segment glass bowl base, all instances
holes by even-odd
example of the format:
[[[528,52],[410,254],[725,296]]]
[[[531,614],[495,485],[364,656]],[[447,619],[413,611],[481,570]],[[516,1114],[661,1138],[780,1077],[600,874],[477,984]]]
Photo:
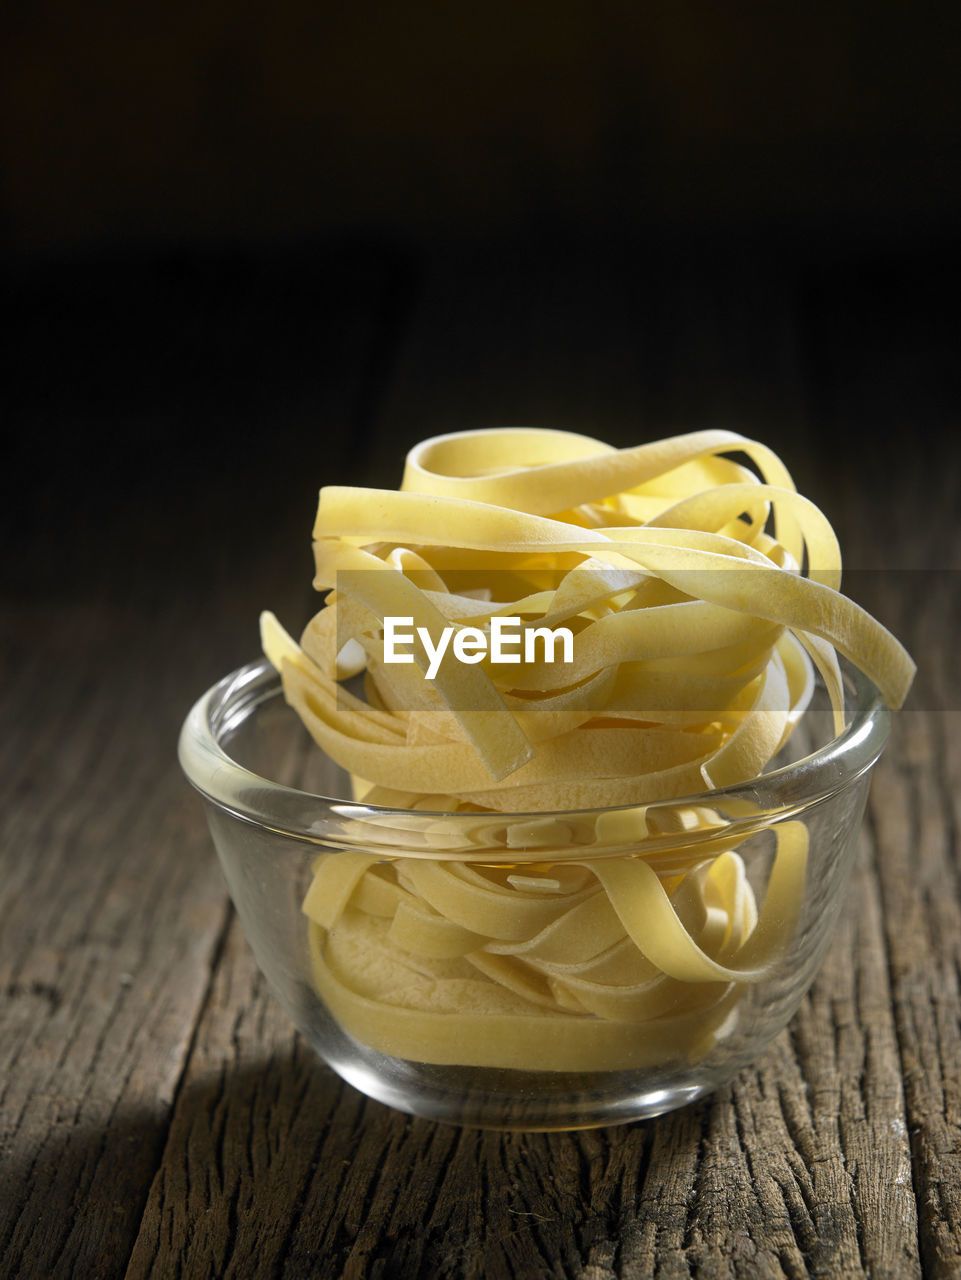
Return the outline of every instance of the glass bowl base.
[[[723,1072],[703,1064],[667,1064],[658,1069],[574,1072],[525,1070],[423,1063],[381,1054],[346,1034],[308,989],[296,1019],[315,1050],[344,1080],[369,1097],[411,1115],[457,1126],[506,1131],[560,1131],[617,1125],[655,1117],[685,1106],[720,1087],[744,1064],[725,1062]]]

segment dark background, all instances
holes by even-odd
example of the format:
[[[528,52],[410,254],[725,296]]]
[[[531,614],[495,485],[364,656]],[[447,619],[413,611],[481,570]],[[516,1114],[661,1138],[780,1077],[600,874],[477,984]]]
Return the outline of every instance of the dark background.
[[[54,2],[7,6],[1,36],[5,296],[13,332],[4,345],[3,398],[9,402],[4,580],[18,596],[109,591],[149,577],[158,608],[171,583],[228,575],[260,553],[286,574],[294,528],[306,548],[317,487],[330,482],[396,483],[405,448],[434,431],[510,423],[571,427],[621,443],[714,424],[746,431],[781,449],[803,488],[819,499],[830,471],[894,494],[920,452],[957,451],[957,341],[961,10],[955,3],[758,5],[698,2],[433,5],[194,4],[85,6]]]

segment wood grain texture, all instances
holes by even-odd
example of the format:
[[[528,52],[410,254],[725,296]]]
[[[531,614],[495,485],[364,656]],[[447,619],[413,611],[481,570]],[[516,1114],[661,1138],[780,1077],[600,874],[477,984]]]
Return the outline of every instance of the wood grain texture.
[[[130,751],[149,727],[170,749],[176,737],[172,714],[154,706],[151,685],[131,678],[114,648],[98,657],[90,634],[91,620],[66,612],[45,630],[41,617],[23,617],[26,659],[11,690],[11,723],[43,725],[28,747],[18,735],[5,737],[6,830],[2,900],[3,971],[0,980],[0,1052],[3,1056],[3,1192],[0,1198],[2,1255],[12,1275],[30,1259],[38,1271],[93,1273],[130,1240],[159,1151],[225,916],[224,893],[189,802],[171,769],[159,771],[155,753]],[[86,678],[73,690],[50,676],[80,659]],[[123,622],[116,619],[115,643],[122,643]],[[97,694],[109,682],[110,696]]]
[[[944,1279],[961,1273],[961,1204],[956,1181],[961,1171],[961,1021],[958,986],[961,969],[961,916],[957,851],[957,813],[938,787],[939,760],[951,757],[945,740],[961,731],[961,714],[907,713],[904,729],[906,751],[900,760],[891,756],[879,767],[871,817],[880,852],[879,864],[882,899],[888,904],[887,935],[893,1002],[899,1038],[907,1117],[913,1153],[924,1274]]]
[[[172,752],[189,701],[224,671],[254,654],[256,611],[266,603],[296,623],[311,607],[301,513],[254,502],[257,487],[235,470],[213,514],[158,525],[155,512],[122,511],[63,560],[76,569],[99,564],[91,587],[68,577],[60,594],[27,590],[28,573],[15,573],[2,645],[0,767],[0,1275],[21,1276],[451,1278],[884,1278],[953,1277],[961,1272],[961,705],[957,663],[961,616],[961,468],[934,377],[905,457],[873,441],[874,424],[893,422],[919,375],[889,368],[879,388],[870,356],[852,337],[859,314],[826,321],[824,288],[744,255],[706,275],[702,258],[626,268],[623,255],[557,259],[552,249],[501,261],[491,249],[436,259],[417,287],[375,270],[311,396],[287,400],[283,447],[299,440],[308,410],[354,426],[293,456],[328,479],[395,483],[404,448],[429,431],[518,420],[595,431],[627,444],[655,432],[709,424],[739,427],[787,451],[800,486],[820,500],[839,529],[857,593],[922,660],[918,684],[876,775],[850,893],[824,967],[793,1021],[758,1062],[713,1096],[656,1121],[576,1133],[484,1133],[417,1121],[363,1097],[321,1064],[275,1005],[228,903],[197,800],[182,781]],[[891,351],[909,341],[910,316],[884,339]],[[49,581],[54,538],[34,546]],[[936,373],[927,345],[914,343],[925,376]],[[152,571],[131,586],[130,555]],[[837,459],[833,475],[818,463],[830,445]]]
[[[362,1098],[312,1058],[274,1007],[238,928],[232,926],[203,1015],[161,1166],[148,1201],[128,1276],[207,1275],[587,1276],[704,1275],[919,1276],[917,1218],[898,1058],[872,867],[860,866],[851,896],[861,909],[847,915],[816,984],[790,1028],[758,1065],[725,1091],[679,1113],[634,1126],[570,1134],[497,1134],[458,1129],[408,1118]]]

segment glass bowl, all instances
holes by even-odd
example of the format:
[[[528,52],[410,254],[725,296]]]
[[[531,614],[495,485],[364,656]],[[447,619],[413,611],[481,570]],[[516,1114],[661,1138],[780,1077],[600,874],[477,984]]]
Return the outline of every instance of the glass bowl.
[[[292,1021],[326,1062],[357,1089],[405,1112],[445,1122],[499,1129],[565,1129],[625,1122],[667,1112],[717,1088],[758,1057],[792,1015],[816,975],[844,898],[872,772],[888,736],[889,715],[873,683],[845,662],[846,726],[837,737],[823,685],[773,768],[749,783],[646,806],[530,814],[442,813],[372,807],[352,800],[347,777],[313,742],[283,699],[279,677],[266,661],[256,661],[226,676],[195,703],[178,742],[181,765],[202,799],[231,897],[258,963]]]

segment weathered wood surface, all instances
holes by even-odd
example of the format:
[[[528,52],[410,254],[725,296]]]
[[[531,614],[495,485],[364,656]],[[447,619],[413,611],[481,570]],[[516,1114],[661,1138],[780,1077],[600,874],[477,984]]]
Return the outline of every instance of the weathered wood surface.
[[[957,669],[961,628],[961,479],[937,336],[910,315],[863,338],[853,283],[798,279],[747,256],[705,275],[703,261],[626,265],[624,258],[490,254],[416,266],[384,260],[341,282],[319,369],[288,387],[289,360],[266,370],[282,405],[233,406],[247,429],[276,427],[276,445],[259,443],[255,480],[234,464],[218,496],[213,456],[181,501],[168,470],[166,502],[145,513],[132,504],[62,549],[60,535],[32,534],[5,601],[2,767],[3,878],[0,882],[0,1276],[463,1277],[954,1277],[961,1273],[961,874],[961,705]],[[174,763],[176,731],[193,696],[254,651],[256,611],[266,603],[294,618],[308,608],[300,495],[288,512],[258,495],[262,477],[290,474],[292,486],[356,478],[393,483],[406,445],[427,432],[508,421],[559,425],[627,440],[717,422],[771,439],[838,525],[859,590],[914,651],[925,672],[877,773],[849,902],[824,967],[798,1014],[762,1060],[713,1097],[658,1121],[574,1134],[485,1134],[416,1121],[362,1097],[316,1060],[272,1002],[230,909],[199,809]],[[896,456],[881,436],[911,402],[915,448]],[[88,579],[59,581],[50,559],[59,553]],[[821,462],[826,444],[839,450],[835,473]]]

